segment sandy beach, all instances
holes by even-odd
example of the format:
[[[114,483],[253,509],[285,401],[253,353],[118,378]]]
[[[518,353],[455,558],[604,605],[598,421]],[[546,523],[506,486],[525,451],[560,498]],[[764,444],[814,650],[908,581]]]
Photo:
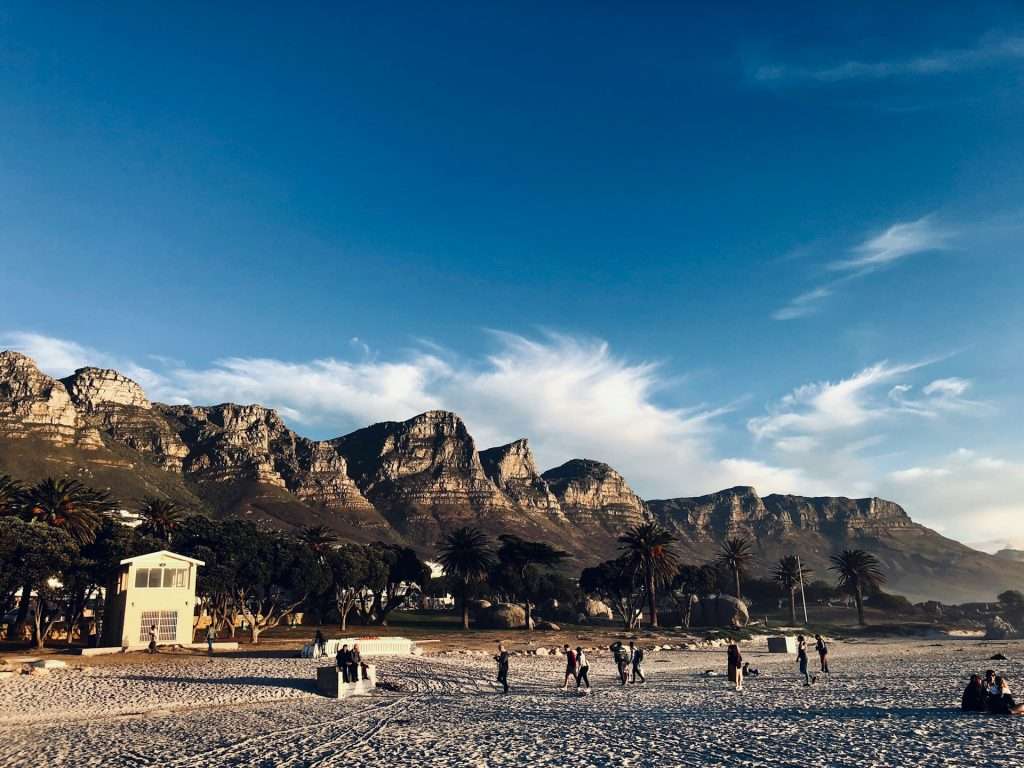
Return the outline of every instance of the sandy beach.
[[[432,657],[378,660],[382,688],[369,697],[339,701],[320,698],[311,685],[317,661],[292,658],[160,656],[17,677],[0,683],[0,764],[7,766],[328,766],[332,765],[443,766],[535,765],[824,765],[841,766],[1017,764],[1024,719],[961,715],[958,699],[967,673],[991,667],[1005,673],[1019,691],[1024,677],[1024,643],[983,643],[972,640],[833,643],[831,678],[804,689],[792,657],[767,654],[762,638],[744,647],[744,656],[763,672],[740,693],[730,690],[723,679],[723,651],[659,651],[648,656],[648,684],[619,688],[608,653],[591,653],[593,696],[579,697],[559,691],[563,665],[560,656],[516,656],[512,665],[512,692],[504,697],[492,689],[493,663],[479,652]],[[1004,653],[1009,661],[988,661],[994,653]]]

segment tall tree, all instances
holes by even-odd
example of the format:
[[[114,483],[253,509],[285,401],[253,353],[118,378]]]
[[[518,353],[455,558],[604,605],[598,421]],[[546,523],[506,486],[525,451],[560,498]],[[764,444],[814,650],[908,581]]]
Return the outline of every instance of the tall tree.
[[[680,566],[670,585],[674,595],[681,595],[683,599],[682,609],[684,625],[689,628],[691,622],[693,598],[709,594],[717,590],[718,580],[718,571],[714,566],[707,564],[699,566],[685,564]],[[677,597],[677,605],[680,599]]]
[[[498,551],[498,560],[505,573],[514,578],[509,586],[513,592],[517,592],[523,601],[525,608],[525,626],[527,630],[532,630],[532,610],[534,606],[535,588],[539,584],[535,572],[539,569],[547,569],[556,566],[569,556],[567,552],[555,548],[544,542],[528,541],[514,535],[506,534],[499,537],[502,543]]]
[[[637,571],[624,556],[583,570],[579,579],[580,588],[585,594],[594,595],[610,605],[619,616],[626,631],[633,630],[638,627],[644,601],[645,591]]]
[[[439,560],[447,576],[459,582],[463,629],[469,630],[469,616],[468,601],[472,584],[485,578],[494,561],[490,548],[490,539],[478,528],[462,527],[448,533],[440,544]]]
[[[169,546],[174,534],[181,526],[186,516],[186,509],[173,500],[154,496],[148,496],[142,500],[137,511],[143,521],[139,527],[141,533],[157,539],[162,543]]]
[[[324,557],[330,573],[332,591],[339,618],[339,629],[346,632],[348,616],[357,603],[360,593],[366,589],[371,577],[370,561],[378,556],[372,548],[364,545],[346,543],[327,552]]]
[[[78,545],[87,544],[94,540],[96,531],[106,517],[117,505],[107,492],[93,489],[74,479],[62,478],[47,478],[25,490],[22,496],[22,516],[31,523],[40,523],[64,530]],[[16,623],[15,634],[23,632],[27,617],[28,601],[24,600],[20,605]],[[41,585],[27,579],[23,585],[23,595],[29,595]]]
[[[88,543],[94,539],[96,531],[107,513],[116,508],[117,504],[107,492],[91,488],[74,479],[62,478],[47,478],[32,486],[25,493],[24,515],[31,522],[41,522],[64,530],[79,544]]]
[[[678,557],[670,547],[677,539],[667,530],[655,522],[651,522],[636,526],[619,537],[620,549],[627,561],[643,581],[649,609],[649,622],[652,627],[658,627],[656,592],[657,587],[670,583],[678,568]]]
[[[741,576],[747,572],[753,560],[753,554],[749,542],[739,537],[733,537],[726,540],[721,546],[716,562],[733,573],[735,584],[735,595],[737,599],[742,599],[741,588]]]
[[[832,566],[828,569],[837,573],[837,587],[854,596],[858,614],[858,621],[861,626],[865,625],[863,602],[865,592],[878,589],[886,580],[880,566],[879,560],[872,554],[860,549],[845,550],[837,555],[831,555]]]
[[[369,613],[373,620],[386,627],[388,615],[431,579],[431,570],[411,548],[381,543],[372,545],[385,567],[382,569],[371,562],[371,572],[368,586],[373,595],[373,601]]]
[[[790,612],[790,622],[793,626],[797,623],[795,594],[801,582],[801,576],[805,583],[812,571],[803,566],[795,555],[788,555],[779,559],[773,571],[773,577],[780,585],[787,594]]]

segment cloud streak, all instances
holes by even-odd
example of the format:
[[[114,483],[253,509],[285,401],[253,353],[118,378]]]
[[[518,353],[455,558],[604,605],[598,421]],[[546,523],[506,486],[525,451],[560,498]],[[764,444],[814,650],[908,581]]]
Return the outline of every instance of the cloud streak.
[[[877,81],[900,77],[920,77],[956,73],[1024,59],[1024,37],[994,37],[990,36],[973,47],[939,50],[927,55],[904,58],[865,61],[853,59],[821,67],[808,67],[779,64],[761,65],[754,70],[753,78],[757,83],[781,85],[807,83],[828,85],[852,81]]]

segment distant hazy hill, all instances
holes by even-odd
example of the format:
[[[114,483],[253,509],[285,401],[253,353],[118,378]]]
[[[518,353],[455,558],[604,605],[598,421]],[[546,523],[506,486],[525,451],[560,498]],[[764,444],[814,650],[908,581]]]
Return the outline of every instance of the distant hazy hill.
[[[526,439],[480,451],[459,416],[434,410],[405,421],[375,424],[334,440],[313,441],[293,433],[275,411],[258,405],[167,406],[149,401],[139,385],[115,371],[87,367],[60,381],[42,374],[32,360],[15,352],[0,352],[0,470],[27,481],[47,475],[72,474],[112,491],[127,507],[146,494],[161,494],[223,516],[266,520],[283,528],[324,523],[350,539],[404,541],[429,553],[443,531],[462,524],[474,524],[493,534],[511,532],[550,541],[572,552],[579,567],[616,554],[618,535],[635,524],[655,519],[679,536],[678,548],[688,562],[701,563],[714,557],[718,544],[728,535],[749,537],[758,556],[755,572],[767,575],[778,556],[798,552],[817,578],[831,579],[828,556],[844,548],[859,547],[878,555],[889,578],[889,588],[915,599],[935,598],[947,602],[992,599],[999,591],[1024,584],[1024,552],[1006,550],[994,556],[973,550],[912,521],[900,505],[880,499],[815,498],[775,495],[760,497],[752,487],[737,487],[701,497],[643,501],[615,469],[594,460],[575,459],[541,474]]]
[[[994,556],[1001,559],[1017,562],[1024,562],[1024,550],[1011,549],[1007,548],[997,551]]]

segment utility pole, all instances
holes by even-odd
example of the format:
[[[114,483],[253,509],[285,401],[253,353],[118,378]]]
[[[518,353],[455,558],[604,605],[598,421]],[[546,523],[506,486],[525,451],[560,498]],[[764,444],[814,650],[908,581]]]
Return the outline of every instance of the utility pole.
[[[797,555],[798,571],[799,581],[800,583],[801,599],[803,610],[805,626],[807,625],[808,621],[806,602],[804,587],[804,583],[802,575],[802,567],[799,555]]]

